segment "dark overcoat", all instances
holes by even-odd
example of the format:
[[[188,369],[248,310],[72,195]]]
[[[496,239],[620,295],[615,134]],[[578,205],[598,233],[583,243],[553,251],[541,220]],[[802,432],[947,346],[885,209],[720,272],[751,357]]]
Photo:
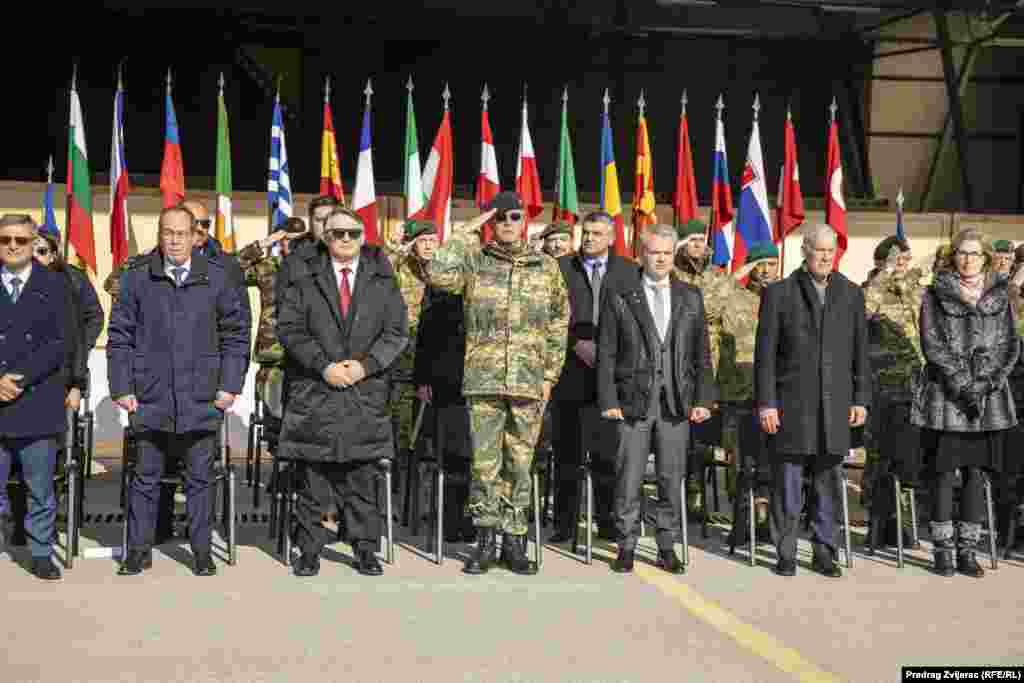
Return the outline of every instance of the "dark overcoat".
[[[428,287],[423,302],[423,307],[417,332],[416,351],[414,362],[414,384],[431,386],[435,403],[442,405],[462,402],[462,390],[466,342],[465,337],[465,320],[463,296]]]
[[[68,339],[71,308],[66,277],[33,261],[31,272],[17,302],[12,302],[5,288],[0,284],[0,374],[19,374],[25,376],[19,383],[23,390],[22,394],[12,402],[0,402],[0,437],[9,438],[41,437],[62,433],[65,427],[64,403],[66,392],[69,350]]]
[[[189,272],[182,286],[178,288],[164,272],[164,259],[158,249],[120,276],[120,294],[112,309],[108,332],[107,354],[110,395],[115,398],[133,394],[138,402],[138,410],[131,418],[132,428],[180,433],[217,430],[224,415],[213,403],[219,390],[237,395],[241,393],[248,365],[250,333],[236,287],[222,265],[193,251]]]
[[[279,446],[284,456],[312,462],[351,462],[393,457],[394,449],[391,420],[388,410],[389,371],[408,342],[407,311],[391,267],[381,249],[364,245],[361,251],[348,316],[341,314],[338,286],[331,259],[322,246],[314,259],[306,260],[301,272],[279,296],[277,335],[284,348],[288,396]],[[325,381],[322,373],[332,363],[350,359],[359,361],[366,370],[366,378],[349,388],[334,388]]]
[[[780,429],[772,439],[772,450],[780,460],[811,455],[838,463],[849,452],[851,431],[849,416],[851,406],[869,407],[872,394],[864,295],[861,288],[840,273],[834,271],[829,277],[823,310],[810,274],[802,266],[789,276],[768,286],[762,293],[755,347],[755,395],[758,408],[777,408],[780,412]]]

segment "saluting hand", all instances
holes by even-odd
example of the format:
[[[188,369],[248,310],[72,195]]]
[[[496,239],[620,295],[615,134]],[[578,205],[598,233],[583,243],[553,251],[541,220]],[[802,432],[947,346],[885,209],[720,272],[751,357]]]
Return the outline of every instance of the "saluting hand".
[[[416,396],[420,401],[428,404],[432,402],[433,398],[432,393],[432,387],[429,385],[419,385],[416,390]]]

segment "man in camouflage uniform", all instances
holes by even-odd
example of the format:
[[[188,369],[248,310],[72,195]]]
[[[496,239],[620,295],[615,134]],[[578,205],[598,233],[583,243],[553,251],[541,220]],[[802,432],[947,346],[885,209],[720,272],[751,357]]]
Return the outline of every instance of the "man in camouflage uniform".
[[[865,290],[865,305],[869,323],[870,354],[874,379],[875,397],[865,433],[866,457],[862,487],[862,501],[873,522],[878,522],[883,530],[895,514],[892,481],[888,474],[896,470],[908,484],[916,480],[920,467],[920,445],[918,429],[909,424],[908,417],[912,395],[912,382],[924,363],[920,345],[919,318],[922,299],[927,285],[927,275],[919,268],[910,268],[912,254],[908,243],[892,235],[876,247],[875,258],[886,263]],[[909,545],[911,518],[908,495],[902,499],[904,528],[902,532]]]
[[[732,546],[746,543],[749,526],[747,519],[747,487],[758,483],[749,481],[749,475],[757,476],[750,464],[759,465],[758,457],[762,439],[753,404],[754,392],[754,353],[762,289],[779,278],[779,251],[771,241],[750,244],[744,267],[733,274],[734,283],[749,277],[746,287],[737,285],[722,306],[722,326],[720,342],[721,357],[718,373],[718,382],[723,418],[722,447],[731,458],[727,488],[734,501],[733,530],[730,538]],[[755,501],[759,531],[767,532],[768,510],[766,497],[758,497]],[[738,482],[737,471],[741,457],[752,460],[743,462],[745,476]]]
[[[1002,239],[998,240],[994,240],[992,244],[994,251],[991,270],[996,273],[1009,275],[1014,264],[1015,256],[1013,243],[1009,240]]]
[[[569,316],[567,291],[557,262],[545,254],[531,254],[523,237],[526,218],[519,196],[507,191],[494,198],[487,211],[473,222],[481,224],[495,216],[494,239],[477,249],[454,239],[437,252],[429,268],[429,285],[464,297],[466,333],[465,375],[462,389],[469,403],[473,446],[472,478],[469,508],[480,537],[463,570],[471,574],[485,574],[494,558],[497,527],[503,531],[502,560],[514,573],[535,574],[538,567],[526,558],[527,509],[531,500],[531,468],[546,401],[559,378],[565,361]]]
[[[557,221],[546,226],[539,236],[543,245],[542,250],[554,259],[572,253],[573,243],[573,228],[565,222]]]

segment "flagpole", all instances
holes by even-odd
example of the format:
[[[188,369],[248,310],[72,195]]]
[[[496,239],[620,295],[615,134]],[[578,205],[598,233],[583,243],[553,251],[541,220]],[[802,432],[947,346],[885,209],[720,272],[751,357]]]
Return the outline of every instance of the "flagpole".
[[[410,73],[406,86],[408,93],[408,98],[411,106],[412,101],[414,86],[412,77]],[[410,213],[409,196],[404,196],[404,209],[403,214],[407,219]],[[406,182],[408,178],[403,178],[403,186]],[[385,230],[386,234],[391,234],[389,230]],[[414,169],[418,172],[422,171],[419,169]],[[403,150],[403,154],[405,154],[405,150]],[[407,166],[407,160],[405,160]]]
[[[634,258],[639,257],[639,239],[642,226],[638,226],[638,212],[636,208],[638,200],[635,187],[633,200],[634,208],[632,215],[632,233],[631,237],[632,249],[632,254]],[[638,111],[638,118],[637,123],[639,129],[639,122],[644,119],[645,114],[646,102],[643,87],[637,101]],[[635,150],[635,154],[639,154],[639,150]]]
[[[268,225],[267,235],[273,234],[273,218],[276,207],[276,203],[280,200],[275,198],[275,205],[271,205],[268,201],[267,225]],[[277,88],[275,93],[274,108],[279,107],[280,97],[280,90],[282,77],[278,74],[277,83]],[[312,226],[309,226],[309,230],[312,232]],[[282,117],[282,126],[283,124],[283,115]]]
[[[72,163],[70,155],[73,151],[69,146],[68,174],[66,180],[66,207],[65,230],[63,250],[64,252],[63,257],[66,264],[69,257],[71,214],[71,204],[70,197],[72,193],[73,181],[71,174],[72,169],[71,166]],[[69,103],[71,98],[71,93],[75,92],[77,88],[77,63],[73,62],[73,72],[69,97]],[[69,134],[70,132],[70,116],[69,118]]]

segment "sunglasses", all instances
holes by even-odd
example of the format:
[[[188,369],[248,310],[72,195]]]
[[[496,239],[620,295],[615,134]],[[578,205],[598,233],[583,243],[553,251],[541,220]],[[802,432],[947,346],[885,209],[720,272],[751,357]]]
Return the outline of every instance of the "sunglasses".
[[[48,247],[37,247],[34,251],[34,255],[41,257],[48,257],[53,251]]]
[[[213,222],[209,219],[204,220],[196,220],[196,224],[204,228],[205,230],[209,230]]]
[[[16,236],[4,235],[0,237],[0,245],[7,246],[14,242],[18,247],[23,247],[34,241],[34,238],[30,237]]]
[[[341,240],[347,236],[350,240],[355,241],[361,238],[363,234],[363,229],[333,229],[326,231],[325,235],[328,240]]]
[[[496,221],[502,223],[516,223],[521,221],[524,215],[522,211],[518,210],[511,210],[502,213],[496,216]]]

